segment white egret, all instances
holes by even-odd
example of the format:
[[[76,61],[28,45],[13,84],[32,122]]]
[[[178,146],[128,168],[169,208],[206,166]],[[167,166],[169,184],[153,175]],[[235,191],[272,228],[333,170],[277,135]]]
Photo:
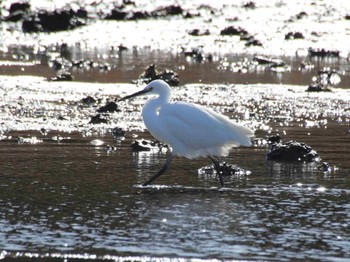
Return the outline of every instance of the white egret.
[[[148,100],[145,104],[142,111],[142,115],[145,125],[152,135],[158,140],[171,146],[171,151],[163,167],[142,186],[147,186],[166,171],[175,155],[185,157],[191,159],[206,156],[212,160],[215,168],[219,177],[221,186],[224,185],[219,162],[215,157],[228,155],[230,149],[240,145],[247,146],[251,145],[251,138],[254,134],[252,130],[248,128],[233,122],[227,117],[219,114],[210,109],[200,105],[184,102],[170,102],[171,96],[171,89],[169,85],[162,80],[154,80],[147,85],[143,90],[127,96],[118,101],[122,101],[134,97],[142,95],[156,95],[156,97]]]

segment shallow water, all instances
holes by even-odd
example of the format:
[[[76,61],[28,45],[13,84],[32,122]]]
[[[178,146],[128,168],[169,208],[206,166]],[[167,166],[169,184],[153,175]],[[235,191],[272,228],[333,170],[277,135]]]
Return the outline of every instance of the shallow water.
[[[103,147],[90,146],[89,140],[73,134],[71,142],[61,143],[45,142],[35,145],[19,145],[14,142],[1,142],[1,245],[12,257],[24,252],[34,255],[51,257],[58,254],[88,254],[102,258],[108,256],[195,257],[199,258],[288,260],[293,259],[327,259],[344,258],[349,255],[349,226],[350,220],[349,200],[350,186],[348,161],[340,160],[338,153],[324,152],[324,157],[332,163],[337,163],[339,170],[326,173],[317,170],[317,164],[272,162],[265,159],[266,148],[235,149],[226,160],[251,170],[251,175],[226,178],[226,188],[218,190],[218,182],[215,178],[197,176],[196,169],[209,163],[206,159],[191,161],[181,158],[176,158],[168,173],[157,181],[158,186],[150,186],[144,189],[137,186],[154,173],[164,160],[166,154],[144,152],[134,153],[129,149],[130,137],[118,144],[116,152],[109,152]],[[102,140],[108,143],[115,142],[108,136],[101,136]],[[308,136],[299,136],[299,139],[309,143]],[[342,153],[349,154],[350,149],[348,144]],[[316,148],[321,152],[328,149],[320,145]],[[339,141],[343,145],[346,137]]]
[[[181,16],[135,21],[109,21],[91,18],[85,27],[54,33],[23,34],[19,24],[2,22],[0,26],[0,135],[0,259],[56,261],[87,260],[143,261],[201,259],[290,261],[295,260],[313,260],[346,261],[350,259],[350,127],[349,52],[347,22],[347,1],[294,2],[257,1],[256,8],[244,8],[242,2],[223,1],[206,5],[188,0],[177,2],[187,11],[200,13],[199,17],[185,19]],[[105,103],[138,90],[140,86],[129,84],[140,76],[146,66],[155,63],[160,70],[167,68],[179,73],[180,85],[173,88],[173,99],[204,104],[255,130],[257,139],[252,147],[234,149],[224,161],[248,170],[248,174],[225,177],[225,187],[220,189],[218,180],[214,176],[199,174],[198,169],[212,163],[204,158],[193,160],[176,157],[169,170],[152,185],[144,188],[139,186],[159,169],[166,159],[166,151],[134,152],[129,148],[134,138],[152,139],[141,121],[140,112],[145,100],[141,98],[117,104],[120,111],[105,115],[108,123],[90,124],[90,120]],[[270,134],[280,134],[284,142],[294,140],[307,143],[322,157],[320,163],[291,163],[266,160],[267,146],[261,143]],[[76,80],[71,82],[51,82],[46,79],[57,75],[52,63],[59,56],[71,61],[84,60],[108,67],[104,71],[98,67],[68,68]],[[330,93],[309,93],[305,91],[315,75],[324,68],[337,70],[342,80]],[[241,26],[263,43],[263,47],[247,45],[236,36],[220,36],[220,31],[228,25]],[[250,65],[255,54],[282,59],[287,66],[284,72],[273,72],[269,66]],[[340,51],[340,58],[311,57],[307,55],[309,47]],[[166,2],[137,1],[138,9],[153,10]],[[188,31],[196,28],[210,30],[210,36],[189,36]],[[306,37],[300,40],[284,40],[286,32],[300,32]],[[204,57],[203,61],[186,56],[184,51],[199,50]],[[125,130],[125,137],[113,137],[112,131],[116,126]],[[81,99],[91,96],[98,101],[93,104],[84,104]],[[328,162],[330,169],[325,173],[319,167],[322,162]],[[49,9],[70,0],[49,3]],[[46,1],[33,1],[33,6],[45,5]],[[299,69],[303,62],[312,65],[305,69]],[[119,44],[128,50],[118,51]],[[113,150],[108,150],[107,145],[115,146]],[[295,17],[305,11],[301,19]]]
[[[349,257],[350,214],[349,145],[349,111],[348,90],[340,89],[328,94],[306,94],[303,86],[243,85],[190,85],[174,88],[174,97],[206,104],[257,129],[257,137],[263,138],[269,133],[280,133],[285,141],[296,140],[311,145],[332,168],[329,173],[318,170],[319,163],[293,163],[266,161],[267,148],[263,146],[234,149],[226,161],[251,171],[250,175],[241,175],[225,178],[226,188],[218,189],[219,184],[215,177],[199,175],[197,169],[211,163],[208,159],[189,160],[182,158],[176,158],[167,174],[157,180],[156,184],[142,189],[139,185],[160,168],[166,157],[165,152],[132,152],[130,145],[134,137],[150,139],[150,135],[142,131],[139,114],[144,99],[137,99],[128,104],[120,103],[122,111],[112,114],[113,123],[105,125],[88,125],[89,117],[96,110],[97,106],[79,107],[81,98],[100,90],[99,96],[103,98],[131,92],[138,87],[126,84],[119,85],[74,83],[74,91],[69,83],[49,83],[40,78],[17,77],[15,81],[8,77],[1,79],[5,100],[1,106],[3,116],[10,113],[12,117],[3,117],[3,138],[0,142],[1,184],[0,211],[2,215],[0,225],[2,257],[12,257],[52,259],[56,258],[103,259],[151,258],[254,259],[280,260],[303,259],[321,259],[334,260]],[[129,129],[124,139],[113,139],[110,129],[117,125]],[[19,108],[28,105],[30,109],[22,111],[9,106],[18,95],[22,97]],[[37,111],[50,109],[44,119]],[[96,138],[105,143],[99,146],[91,145]],[[115,151],[107,151],[106,144],[117,146]],[[19,143],[17,137],[36,138]],[[64,115],[63,120],[54,120],[56,115]],[[312,100],[314,107],[311,111],[308,105]],[[58,106],[56,101],[60,101],[66,106]],[[225,96],[230,98],[223,104]],[[41,101],[38,94],[44,94]],[[337,107],[328,106],[337,103]]]

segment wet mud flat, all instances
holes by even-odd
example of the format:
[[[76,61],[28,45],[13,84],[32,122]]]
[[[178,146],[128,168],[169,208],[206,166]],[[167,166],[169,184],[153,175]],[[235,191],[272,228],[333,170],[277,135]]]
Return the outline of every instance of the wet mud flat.
[[[195,1],[158,2],[154,1],[103,1],[93,4],[82,1],[72,4],[68,1],[51,4],[41,1],[14,6],[8,1],[3,1],[0,16],[0,98],[0,259],[53,261],[70,260],[114,260],[239,259],[288,261],[293,260],[347,260],[350,256],[350,201],[349,126],[350,121],[349,60],[348,29],[349,13],[347,1],[289,2],[275,1],[199,3]],[[180,82],[172,87],[175,99],[206,105],[255,130],[257,135],[252,147],[234,149],[224,161],[245,171],[225,177],[226,187],[219,189],[216,176],[202,170],[210,164],[207,159],[188,160],[176,157],[169,171],[154,184],[145,188],[140,187],[166,160],[166,148],[159,149],[144,141],[153,139],[145,129],[140,116],[145,98],[119,103],[117,99],[144,87],[146,71],[154,64],[159,75],[177,76]],[[317,158],[288,161],[268,159],[272,140],[282,139],[279,150],[298,144],[317,152]],[[59,17],[68,23],[54,23]]]
[[[349,64],[348,59],[350,50],[347,44],[350,38],[348,30],[349,14],[347,1],[329,1],[310,3],[306,0],[295,3],[276,1],[235,1],[221,1],[217,3],[190,1],[102,1],[94,3],[83,1],[76,2],[66,1],[52,3],[45,1],[18,4],[5,0],[2,5],[1,19],[0,74],[7,75],[33,75],[51,78],[67,74],[79,81],[91,81],[115,83],[130,82],[138,77],[148,65],[155,64],[160,70],[169,69],[179,74],[182,84],[202,82],[207,83],[278,83],[304,85],[312,84],[312,78],[317,76],[320,71],[338,74],[342,81],[333,81],[339,87],[348,88]]]

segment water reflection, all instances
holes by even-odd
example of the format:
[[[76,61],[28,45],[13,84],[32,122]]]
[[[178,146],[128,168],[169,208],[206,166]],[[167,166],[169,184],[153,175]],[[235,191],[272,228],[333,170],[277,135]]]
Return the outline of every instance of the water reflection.
[[[271,161],[267,161],[267,167],[269,171],[268,171],[274,178],[279,179],[290,179],[294,180],[296,179],[315,175],[318,171],[319,162],[313,162],[309,163],[307,162],[293,163],[283,162]]]
[[[267,147],[235,148],[225,161],[251,170],[251,175],[228,178],[226,188],[218,190],[218,182],[213,178],[202,178],[197,175],[198,168],[210,164],[207,159],[188,160],[183,158],[175,158],[168,172],[157,181],[156,185],[148,188],[136,187],[156,172],[164,162],[167,155],[163,152],[131,152],[132,137],[127,136],[125,140],[116,142],[111,135],[102,135],[97,138],[118,148],[110,153],[104,146],[96,147],[90,145],[91,137],[83,137],[79,134],[70,134],[71,139],[64,143],[53,143],[46,140],[37,144],[21,144],[11,141],[1,141],[0,153],[0,246],[12,256],[24,256],[22,252],[52,257],[68,254],[91,254],[91,259],[110,257],[142,256],[161,257],[240,259],[276,259],[281,260],[306,259],[332,260],[347,256],[350,252],[349,242],[350,228],[350,195],[349,164],[343,153],[348,151],[348,134],[329,124],[327,129],[311,128],[306,132],[303,126],[290,126],[286,134],[309,144],[319,141],[316,148],[323,158],[340,167],[336,173],[326,174],[317,170],[318,164],[274,162],[266,160]],[[331,144],[319,138],[327,131],[327,137],[338,136]],[[150,138],[147,134],[141,133],[139,137]],[[340,152],[333,148],[342,148]],[[312,132],[312,137],[306,134]]]

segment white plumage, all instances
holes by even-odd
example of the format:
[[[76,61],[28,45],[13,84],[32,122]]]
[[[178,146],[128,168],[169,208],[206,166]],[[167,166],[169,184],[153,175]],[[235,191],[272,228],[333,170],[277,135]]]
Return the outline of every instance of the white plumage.
[[[160,174],[157,173],[153,179],[144,184],[148,184],[164,172],[170,163],[173,155],[183,156],[190,159],[202,156],[209,156],[217,167],[218,163],[213,156],[227,156],[231,147],[236,147],[240,145],[247,146],[251,145],[250,139],[255,134],[250,129],[232,121],[227,117],[219,114],[208,108],[195,104],[184,102],[170,102],[171,96],[171,89],[167,83],[162,80],[155,80],[150,83],[142,90],[136,93],[123,98],[122,100],[141,95],[156,95],[156,97],[148,100],[144,106],[142,112],[142,117],[147,128],[154,137],[160,141],[170,145],[172,149],[172,153]],[[219,181],[222,182],[221,176]]]

